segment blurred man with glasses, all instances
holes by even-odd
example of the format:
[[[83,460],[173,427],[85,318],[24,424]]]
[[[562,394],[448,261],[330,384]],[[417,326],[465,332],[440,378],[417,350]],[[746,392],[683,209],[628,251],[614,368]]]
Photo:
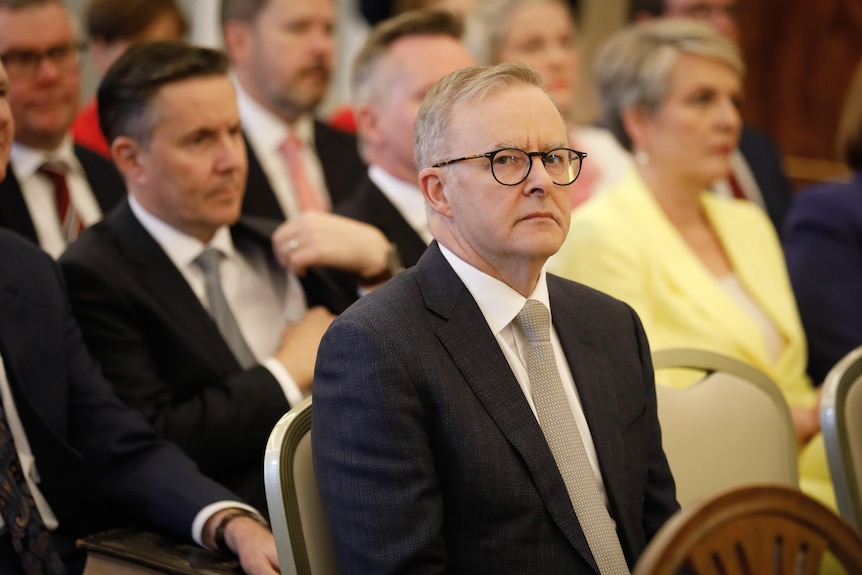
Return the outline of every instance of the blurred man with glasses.
[[[56,259],[83,228],[96,222],[124,196],[124,186],[118,173],[107,160],[73,144],[69,130],[79,106],[80,90],[80,64],[83,45],[78,38],[69,13],[60,0],[0,0],[0,56],[9,78],[8,98],[15,124],[15,142],[12,149],[8,176],[0,185],[0,226],[10,228],[36,243]]]
[[[586,287],[545,273],[545,261],[560,248],[569,228],[571,188],[586,154],[567,148],[567,127],[536,72],[523,64],[506,63],[493,67],[467,67],[446,76],[426,95],[415,124],[416,163],[434,240],[417,264],[358,302],[334,321],[322,340],[316,366],[313,425],[315,472],[342,573],[394,573],[398,572],[628,574],[649,540],[677,508],[674,483],[662,449],[649,347],[638,317],[627,305]]]
[[[784,170],[780,151],[768,136],[743,124],[738,148],[731,156],[731,168],[729,177],[715,182],[711,188],[716,194],[746,199],[763,207],[779,232],[789,207],[792,189]],[[656,18],[681,18],[701,20],[709,24],[728,39],[738,44],[740,40],[739,20],[746,0],[630,0],[629,5],[629,18],[633,23]]]

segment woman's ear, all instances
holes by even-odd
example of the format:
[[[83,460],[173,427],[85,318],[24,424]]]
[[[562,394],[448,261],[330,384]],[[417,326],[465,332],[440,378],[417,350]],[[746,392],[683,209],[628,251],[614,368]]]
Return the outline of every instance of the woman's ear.
[[[649,126],[651,122],[651,114],[642,106],[635,106],[624,109],[621,115],[622,124],[632,143],[632,147],[634,151],[648,151],[649,147]]]

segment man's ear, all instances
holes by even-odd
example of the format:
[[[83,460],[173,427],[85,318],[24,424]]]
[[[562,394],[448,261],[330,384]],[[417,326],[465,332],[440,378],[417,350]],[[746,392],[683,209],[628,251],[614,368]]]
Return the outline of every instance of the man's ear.
[[[642,106],[633,106],[622,111],[621,118],[623,126],[631,141],[633,150],[637,151],[641,150],[648,151],[648,134],[651,117],[650,113]]]
[[[236,19],[230,19],[223,25],[223,34],[225,46],[225,51],[233,65],[241,65],[248,61],[251,56],[249,55],[250,36],[253,32],[251,23]]]
[[[443,168],[428,167],[421,170],[418,175],[419,186],[431,210],[447,218],[451,218],[453,214],[448,196],[447,179],[447,174]]]
[[[380,113],[376,106],[369,104],[363,104],[358,106],[354,109],[357,131],[361,136],[362,140],[376,147],[379,145],[381,135],[379,127]]]
[[[111,142],[111,156],[116,166],[129,186],[133,184],[140,185],[145,182],[146,174],[143,164],[145,150],[138,142],[127,136],[119,136]]]

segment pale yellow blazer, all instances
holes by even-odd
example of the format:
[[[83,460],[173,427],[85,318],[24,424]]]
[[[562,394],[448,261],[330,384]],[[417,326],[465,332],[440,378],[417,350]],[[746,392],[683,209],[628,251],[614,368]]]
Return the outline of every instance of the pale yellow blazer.
[[[715,351],[743,361],[763,371],[780,386],[791,406],[810,407],[816,403],[816,394],[805,372],[807,352],[804,334],[792,292],[779,242],[774,229],[762,210],[747,202],[720,197],[704,192],[701,196],[702,205],[729,258],[741,283],[772,321],[785,340],[782,351],[776,360],[770,359],[761,329],[731,298],[690,249],[665,215],[634,168],[617,185],[591,199],[572,214],[571,228],[563,247],[549,265],[552,272],[594,287],[630,304],[640,315],[652,349],[688,347]],[[692,378],[668,373],[660,383],[677,386],[687,385]]]

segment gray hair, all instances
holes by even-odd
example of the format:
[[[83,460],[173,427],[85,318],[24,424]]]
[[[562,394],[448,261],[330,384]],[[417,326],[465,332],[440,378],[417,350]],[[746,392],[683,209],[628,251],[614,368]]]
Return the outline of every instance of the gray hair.
[[[729,66],[742,78],[744,71],[744,65],[737,46],[706,23],[680,19],[659,19],[627,27],[612,36],[601,48],[597,54],[594,65],[602,109],[599,123],[611,131],[623,147],[631,151],[633,144],[623,125],[622,115],[625,110],[640,106],[652,115],[662,106],[667,94],[670,73],[680,54],[690,54],[704,57]]]
[[[445,159],[448,130],[452,111],[458,103],[470,101],[480,101],[488,96],[510,88],[522,86],[534,86],[542,90],[542,79],[534,69],[522,63],[505,63],[494,66],[472,66],[455,71],[442,79],[427,94],[418,113],[415,125],[415,145],[416,165],[420,170]]]
[[[471,14],[467,21],[465,44],[478,63],[485,64],[495,64],[500,63],[501,46],[505,35],[509,27],[511,14],[519,7],[532,5],[555,4],[564,8],[569,15],[574,30],[575,24],[570,7],[564,0],[483,0]]]

